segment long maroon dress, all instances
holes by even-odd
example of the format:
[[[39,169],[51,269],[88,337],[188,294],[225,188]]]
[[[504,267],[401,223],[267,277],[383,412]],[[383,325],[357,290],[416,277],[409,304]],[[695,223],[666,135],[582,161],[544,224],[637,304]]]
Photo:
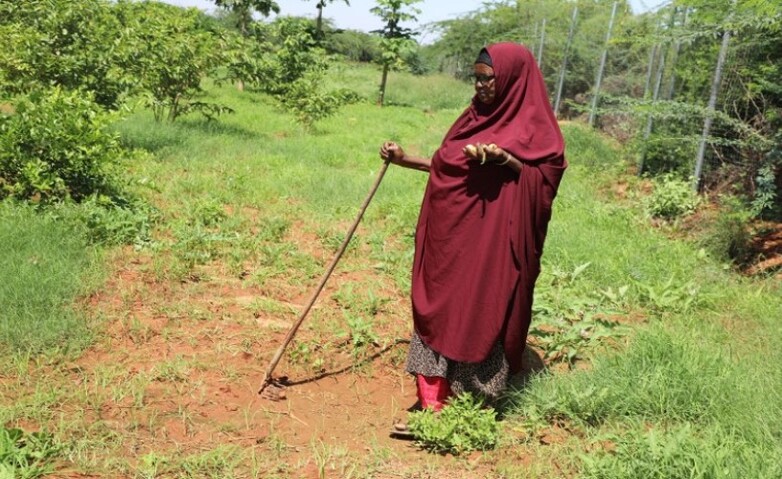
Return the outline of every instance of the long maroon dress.
[[[540,260],[555,195],[567,164],[564,157],[564,141],[549,103],[543,78],[531,53],[523,46],[512,43],[499,43],[487,47],[495,74],[495,101],[488,107],[475,98],[450,129],[433,157],[416,231],[412,284],[412,300],[415,332],[407,365],[408,372],[449,378],[455,393],[474,388],[461,378],[465,373],[482,376],[471,382],[498,383],[496,373],[506,376],[519,370],[530,322],[534,285],[540,271]],[[519,175],[506,166],[469,160],[462,152],[464,146],[478,142],[498,145],[524,163]],[[493,387],[475,392],[494,394]]]

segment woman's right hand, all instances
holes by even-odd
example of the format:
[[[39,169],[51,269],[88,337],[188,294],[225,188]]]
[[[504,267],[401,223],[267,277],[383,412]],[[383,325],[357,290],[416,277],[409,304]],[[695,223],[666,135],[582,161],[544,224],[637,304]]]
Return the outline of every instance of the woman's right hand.
[[[396,143],[391,141],[387,141],[382,144],[380,151],[380,157],[385,160],[393,163],[397,164],[403,160],[406,156],[404,150]]]

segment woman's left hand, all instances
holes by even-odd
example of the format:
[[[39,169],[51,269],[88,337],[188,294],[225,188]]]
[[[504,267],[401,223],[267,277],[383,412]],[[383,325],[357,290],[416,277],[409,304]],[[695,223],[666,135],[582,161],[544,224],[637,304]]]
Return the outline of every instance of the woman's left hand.
[[[490,163],[498,163],[503,164],[507,163],[510,155],[506,151],[494,144],[474,143],[476,144],[468,145],[463,149],[464,154],[469,158],[473,160],[478,160],[481,164]]]

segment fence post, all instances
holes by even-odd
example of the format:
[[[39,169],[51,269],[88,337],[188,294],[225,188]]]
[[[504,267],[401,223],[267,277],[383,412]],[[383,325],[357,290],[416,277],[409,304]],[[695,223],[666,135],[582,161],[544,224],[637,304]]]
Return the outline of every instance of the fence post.
[[[568,54],[572,41],[576,24],[578,11],[578,7],[574,6],[572,18],[565,48],[563,54],[563,59],[557,86],[555,100],[554,113],[557,118],[559,115],[559,110],[562,92],[567,65]]]
[[[592,104],[589,117],[589,125],[593,127],[595,118],[603,72],[605,66],[612,29],[618,2],[614,2],[606,36],[605,45],[601,58],[600,66],[599,67],[594,91]]]
[[[665,68],[665,61],[667,53],[667,43],[661,45],[659,51],[660,57],[658,62],[656,75],[651,102],[652,107],[656,103],[660,95],[660,91]],[[645,167],[646,145],[653,129],[653,123],[654,117],[652,111],[647,116],[647,123],[644,131],[642,151],[638,169],[638,176],[642,175]],[[675,20],[676,10],[674,7],[671,16],[669,30],[672,28]]]
[[[694,175],[693,188],[696,192],[700,190],[702,169],[705,154],[706,142],[713,120],[713,114],[715,110],[722,72],[727,54],[731,34],[729,29],[726,29],[723,34],[721,46],[711,88],[710,95],[701,138],[699,144],[697,155]],[[728,18],[732,17],[732,11]],[[735,0],[732,3],[735,7]]]
[[[541,29],[540,42],[538,46],[537,61],[538,67],[541,68],[543,55],[543,48],[545,40],[546,21],[545,17],[542,21]]]
[[[675,72],[675,68],[681,46],[681,41],[677,38],[674,44],[674,47],[670,64],[671,73],[668,86],[663,99],[671,100],[674,94],[676,77]],[[685,7],[682,23],[682,28],[686,25],[688,18],[689,8]]]
[[[529,50],[532,51],[536,51],[537,49],[536,45],[534,46],[533,47],[532,43],[537,41],[538,39],[538,25],[537,21],[534,25],[534,29],[532,37],[531,44]]]

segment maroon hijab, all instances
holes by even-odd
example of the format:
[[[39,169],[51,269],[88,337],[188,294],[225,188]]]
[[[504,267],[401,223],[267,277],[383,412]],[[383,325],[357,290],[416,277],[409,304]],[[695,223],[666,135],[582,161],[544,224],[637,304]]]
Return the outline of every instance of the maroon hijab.
[[[513,372],[518,372],[530,322],[534,284],[540,270],[540,261],[554,197],[567,164],[564,158],[564,141],[549,103],[543,78],[531,53],[523,46],[512,43],[499,43],[487,47],[495,74],[495,102],[485,106],[476,97],[450,129],[434,156],[418,222],[412,284],[413,315],[416,332],[429,347],[450,359],[465,362],[479,362],[485,359],[494,345],[501,342]],[[462,152],[464,145],[478,142],[496,144],[524,162],[520,176],[505,166],[469,161]]]

